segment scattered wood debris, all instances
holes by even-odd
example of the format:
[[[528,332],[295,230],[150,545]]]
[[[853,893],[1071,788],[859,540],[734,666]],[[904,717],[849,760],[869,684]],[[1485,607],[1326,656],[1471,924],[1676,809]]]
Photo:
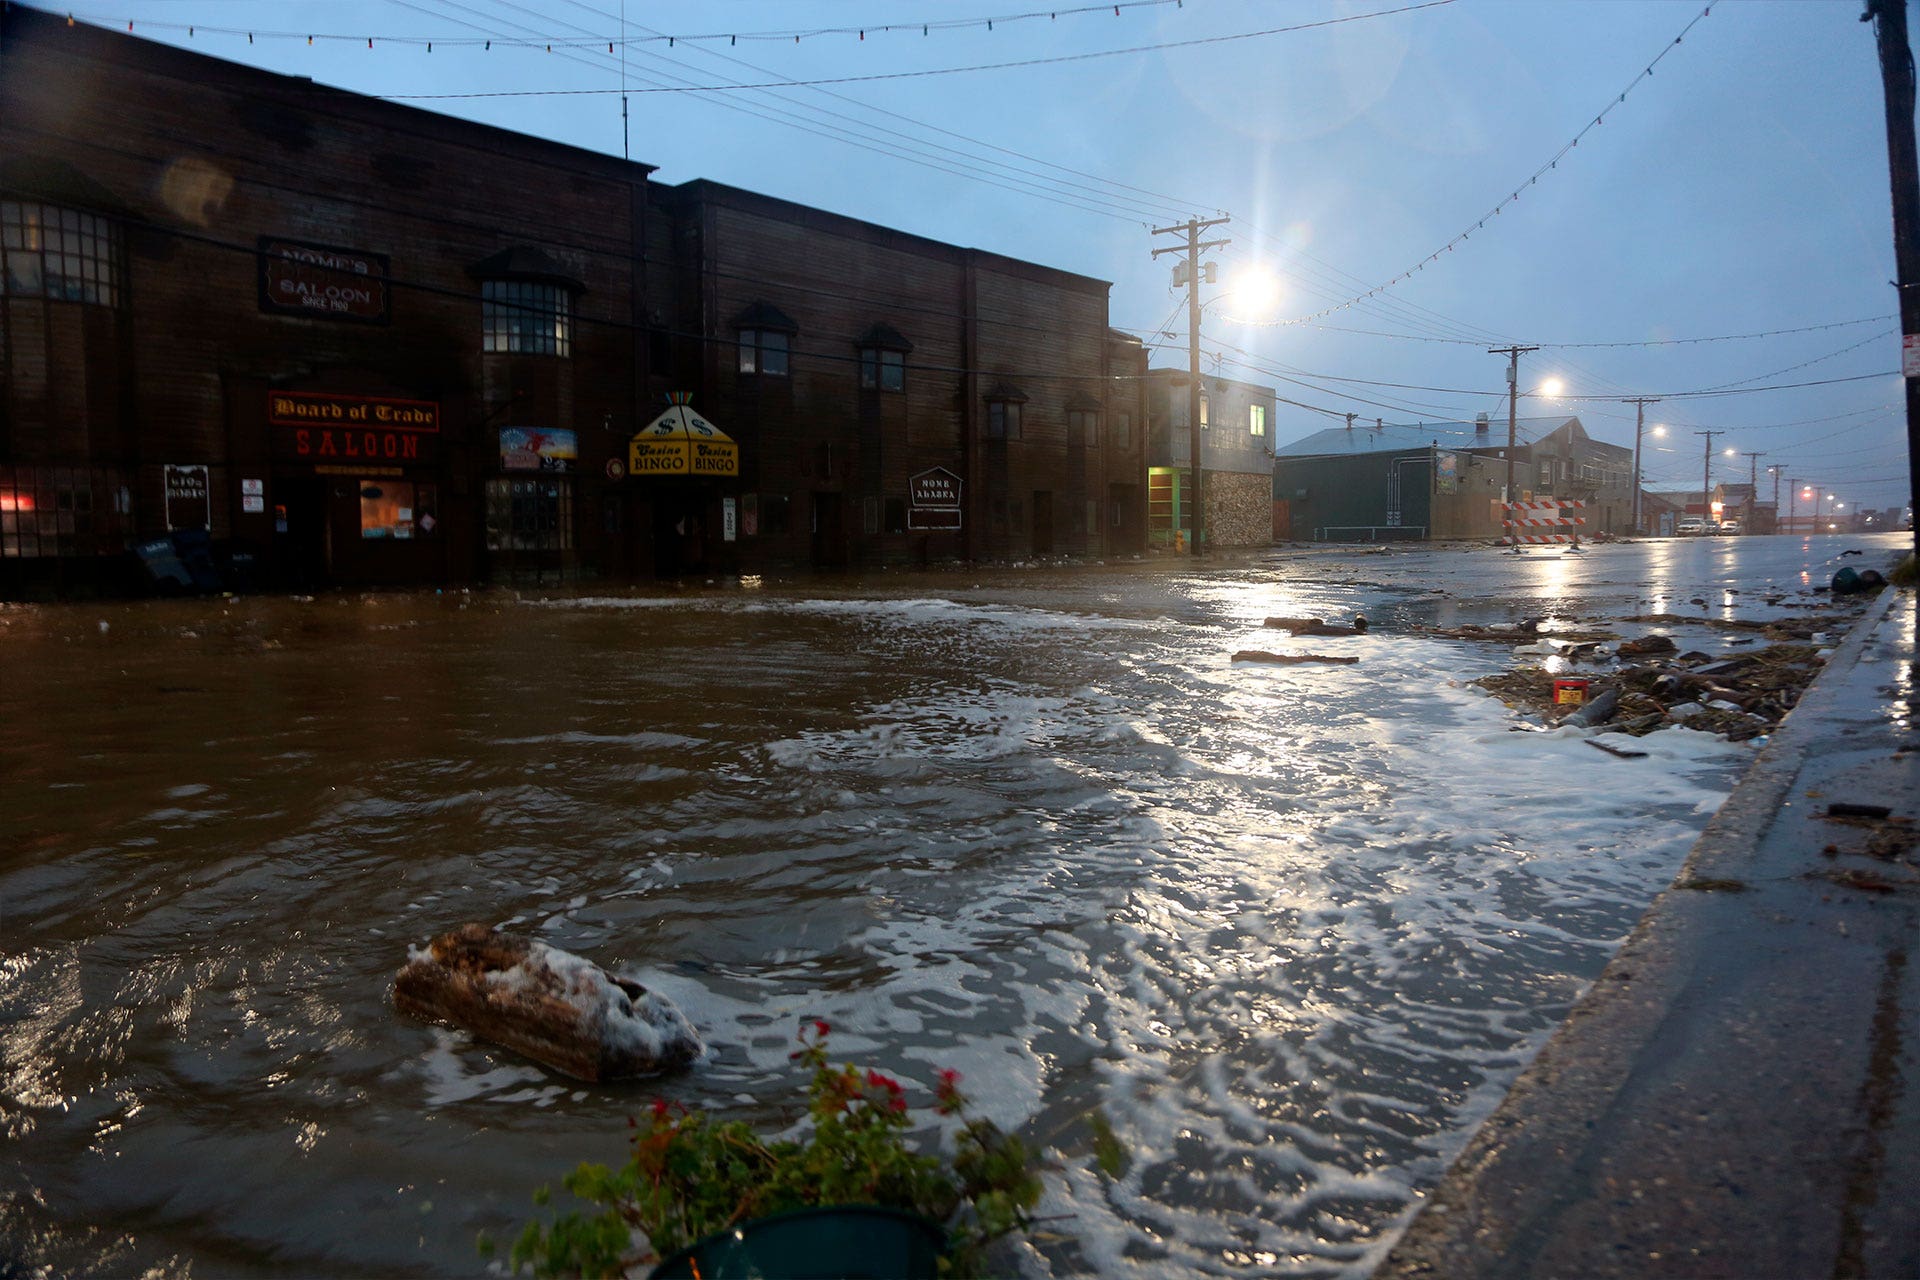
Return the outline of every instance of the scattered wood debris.
[[[1539,667],[1525,667],[1474,681],[1515,708],[1539,714],[1552,725],[1580,715],[1573,723],[1596,723],[1608,730],[1640,736],[1675,723],[1741,741],[1769,733],[1792,708],[1820,668],[1817,648],[1807,644],[1774,644],[1731,659],[1713,659],[1702,653],[1681,654],[1662,661],[1622,666],[1605,678],[1618,692],[1617,704],[1603,717],[1552,701],[1555,674]]]
[[[1369,625],[1367,619],[1361,615],[1355,615],[1351,625],[1335,624],[1316,618],[1270,617],[1264,620],[1263,627],[1286,630],[1295,635],[1348,636],[1367,634]]]
[[[1358,663],[1358,656],[1342,656],[1311,654],[1282,654],[1258,650],[1243,650],[1232,654],[1231,662],[1255,662],[1279,665],[1317,663],[1343,665]]]

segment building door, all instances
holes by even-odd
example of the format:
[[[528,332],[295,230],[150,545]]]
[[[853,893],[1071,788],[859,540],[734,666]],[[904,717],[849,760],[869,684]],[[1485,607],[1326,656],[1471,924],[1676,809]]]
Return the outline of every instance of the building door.
[[[327,477],[308,475],[275,478],[272,484],[275,526],[273,549],[275,578],[288,589],[313,589],[329,583],[331,575],[331,526]]]
[[[840,568],[846,565],[848,558],[848,547],[844,519],[844,498],[842,494],[831,492],[813,492],[812,497],[811,524],[811,557],[813,566],[823,568]]]
[[[1032,555],[1051,555],[1054,549],[1052,492],[1048,491],[1034,491],[1032,495]]]
[[[662,485],[651,502],[652,556],[655,576],[665,578],[706,573],[709,569],[708,554],[710,535],[704,520],[702,494],[694,488]]]

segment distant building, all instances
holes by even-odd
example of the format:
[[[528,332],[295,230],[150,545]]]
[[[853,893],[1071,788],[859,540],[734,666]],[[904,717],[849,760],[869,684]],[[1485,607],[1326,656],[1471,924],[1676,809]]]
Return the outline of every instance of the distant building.
[[[1584,502],[1585,533],[1628,534],[1633,532],[1633,449],[1593,440],[1575,416],[1518,451],[1529,465],[1524,482],[1517,475],[1516,486],[1533,490],[1534,494]]]
[[[1208,545],[1227,547],[1266,545],[1273,541],[1272,435],[1276,402],[1274,388],[1202,374],[1200,411],[1205,513],[1204,537]],[[1189,376],[1185,370],[1151,369],[1145,381],[1148,431],[1147,460],[1149,539],[1156,548],[1182,545],[1190,524],[1187,507],[1191,484],[1191,448]]]
[[[1274,465],[1275,525],[1294,541],[1369,541],[1476,538],[1491,539],[1504,535],[1502,501],[1509,470],[1503,421],[1496,430],[1485,414],[1475,421],[1405,424],[1363,423],[1325,429],[1277,448]],[[1522,418],[1516,423],[1517,437],[1555,442],[1554,460],[1571,455],[1560,452],[1561,442],[1575,439],[1566,428],[1579,428],[1577,417]],[[1511,472],[1517,501],[1532,497],[1538,467],[1528,445],[1515,448]]]
[[[1776,509],[1771,501],[1761,502],[1756,488],[1748,483],[1729,483],[1715,486],[1712,508],[1716,517],[1723,525],[1738,520],[1742,534],[1770,534],[1777,530]]]

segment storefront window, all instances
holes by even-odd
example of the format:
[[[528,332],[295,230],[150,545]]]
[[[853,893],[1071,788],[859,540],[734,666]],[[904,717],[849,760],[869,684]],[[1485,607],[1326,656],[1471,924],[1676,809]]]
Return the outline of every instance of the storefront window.
[[[363,539],[408,539],[431,536],[437,526],[437,517],[434,513],[436,486],[383,478],[361,480],[360,492],[361,532]]]
[[[549,477],[527,478],[496,478],[487,480],[486,531],[489,550],[572,550],[572,481]]]
[[[133,530],[131,490],[124,476],[115,469],[19,466],[11,468],[0,465],[0,558],[85,557],[118,554],[129,546]]]

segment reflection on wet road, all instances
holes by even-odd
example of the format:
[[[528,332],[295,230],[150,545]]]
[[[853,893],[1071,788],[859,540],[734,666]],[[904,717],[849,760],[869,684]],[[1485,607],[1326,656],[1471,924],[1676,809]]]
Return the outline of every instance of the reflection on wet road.
[[[1027,1274],[1359,1273],[1672,871],[1751,751],[1679,729],[1654,736],[1639,770],[1552,736],[1511,733],[1512,713],[1462,682],[1511,664],[1507,654],[1406,634],[1412,624],[1659,612],[1768,617],[1761,595],[1823,581],[1843,544],[1751,538],[1596,548],[1584,557],[1453,552],[1279,553],[1200,571],[1166,563],[528,599],[498,592],[0,609],[0,1138],[0,1262],[65,1274],[472,1274],[476,1231],[506,1232],[529,1212],[527,1193],[583,1158],[620,1159],[624,1116],[657,1093],[767,1121],[791,1114],[791,1035],[803,1016],[832,1020],[835,1052],[926,1078],[953,1065],[987,1109],[1056,1148],[1051,1237],[1008,1257]],[[394,1016],[387,989],[409,943],[467,919],[517,924],[660,987],[700,1025],[714,1056],[685,1076],[623,1088],[580,1087],[503,1052]],[[1235,649],[1277,646],[1263,616],[1361,611],[1377,634],[1313,642],[1357,666],[1275,668],[1229,665]],[[1132,1153],[1118,1180],[1094,1172],[1087,1116],[1099,1107]]]

